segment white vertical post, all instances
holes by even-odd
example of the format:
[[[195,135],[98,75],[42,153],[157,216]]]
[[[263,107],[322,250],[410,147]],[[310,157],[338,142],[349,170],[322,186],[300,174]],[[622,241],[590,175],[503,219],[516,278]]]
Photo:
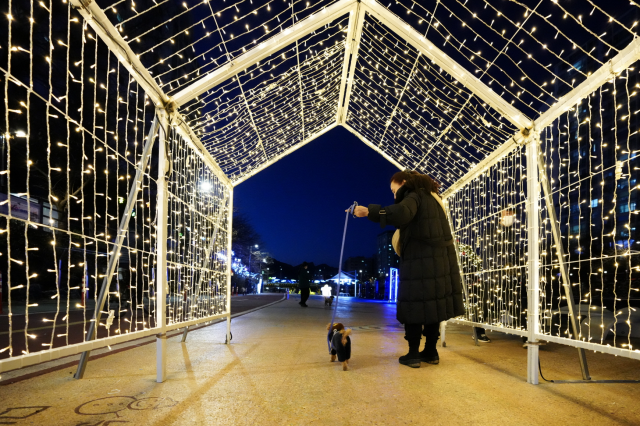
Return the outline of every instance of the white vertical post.
[[[440,336],[442,347],[446,347],[446,329],[447,321],[443,321],[441,322],[440,323]]]
[[[539,138],[536,134],[528,139],[526,149],[527,204],[526,205],[528,232],[528,275],[527,298],[528,305],[527,312],[528,351],[527,362],[527,383],[538,384],[539,352],[539,345],[535,337],[539,332],[539,231],[538,227],[540,186],[537,161]]]
[[[167,165],[167,159],[166,144],[169,137],[167,133],[169,129],[166,111],[158,110],[157,114],[159,119],[158,164],[157,197],[156,261],[156,326],[159,330],[156,341],[156,366],[157,382],[162,383],[166,377],[166,308],[167,286],[167,275],[168,203],[168,194],[166,177]]]
[[[226,301],[227,321],[226,344],[230,344],[231,340],[231,332],[230,328],[231,320],[231,279],[232,251],[233,209],[233,186],[228,187],[229,192],[228,213],[228,221],[227,236],[228,240],[227,245],[227,297]]]

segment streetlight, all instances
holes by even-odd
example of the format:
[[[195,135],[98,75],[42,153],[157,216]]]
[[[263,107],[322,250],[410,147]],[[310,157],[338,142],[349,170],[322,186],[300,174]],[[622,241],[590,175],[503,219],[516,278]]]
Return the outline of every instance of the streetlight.
[[[360,280],[362,281],[362,270],[359,270],[360,274]],[[361,290],[362,283],[360,283],[360,292]],[[357,281],[356,283],[356,291],[357,289]]]
[[[266,264],[267,264],[268,261],[267,258],[263,258],[265,259],[262,259],[262,262],[260,265],[260,269],[261,275],[261,277],[264,272],[264,269],[262,264],[263,263]],[[269,271],[269,268],[267,268],[267,271]]]
[[[251,262],[252,250],[250,246],[250,251],[249,268],[249,275],[251,272]],[[255,246],[256,250],[258,247],[257,243]]]

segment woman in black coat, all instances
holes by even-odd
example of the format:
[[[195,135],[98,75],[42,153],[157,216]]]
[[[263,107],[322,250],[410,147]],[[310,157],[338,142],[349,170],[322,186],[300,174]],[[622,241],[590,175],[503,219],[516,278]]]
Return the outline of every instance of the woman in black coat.
[[[405,326],[405,337],[409,345],[409,353],[399,358],[400,363],[415,368],[420,367],[420,361],[435,364],[439,362],[436,346],[439,335],[439,323],[464,314],[460,272],[451,230],[441,201],[438,195],[439,184],[428,176],[411,171],[403,171],[392,175],[390,187],[395,196],[395,204],[383,208],[379,205],[371,204],[367,207],[357,206],[354,213],[357,217],[367,217],[372,221],[380,223],[381,229],[391,224],[400,230],[399,246],[400,264],[400,281],[398,291],[397,320]],[[425,335],[426,341],[424,350],[419,352],[421,335]]]

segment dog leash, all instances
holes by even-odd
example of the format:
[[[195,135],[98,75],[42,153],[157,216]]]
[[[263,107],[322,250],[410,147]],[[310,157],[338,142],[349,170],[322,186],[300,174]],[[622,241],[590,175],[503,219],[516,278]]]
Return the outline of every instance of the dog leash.
[[[339,301],[340,285],[342,261],[348,221],[349,215],[350,213],[354,218],[356,217],[354,213],[355,209],[359,204],[355,201],[348,209],[345,219],[340,257],[339,265],[338,282],[338,288],[334,310],[331,321],[329,330],[332,330],[334,324]],[[329,350],[331,352],[331,345],[328,340]]]

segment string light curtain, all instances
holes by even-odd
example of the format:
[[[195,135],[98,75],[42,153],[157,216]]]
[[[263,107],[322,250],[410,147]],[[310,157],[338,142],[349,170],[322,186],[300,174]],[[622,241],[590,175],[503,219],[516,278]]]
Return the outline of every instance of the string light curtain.
[[[278,157],[284,152],[335,122],[344,53],[344,43],[348,19],[344,17],[336,21],[252,66],[215,89],[208,91],[182,108],[189,124],[229,177],[234,180],[245,175],[266,162]]]
[[[550,186],[550,199],[553,203],[562,237],[560,244],[581,326],[577,338],[584,341],[632,349],[640,331],[640,308],[637,304],[640,288],[638,281],[640,269],[638,232],[640,228],[637,217],[640,212],[640,199],[637,195],[640,145],[638,137],[640,105],[638,101],[638,63],[631,66],[556,119],[542,134],[545,170]],[[540,241],[543,265],[541,302],[544,314],[544,332],[553,336],[570,337],[574,334],[567,320],[559,261],[556,255],[556,243],[551,237],[550,229],[551,223],[547,206],[542,212],[544,230]]]
[[[0,179],[0,277],[4,287],[0,340],[0,359],[3,370],[79,352],[74,347],[86,341],[110,258],[115,251],[118,228],[124,216],[157,108],[134,78],[81,16],[66,1],[32,4],[12,1],[3,12],[7,23],[2,30],[0,76],[3,92]],[[171,158],[167,177],[170,212],[167,227],[169,238],[168,259],[167,326],[227,313],[227,273],[230,186],[216,177],[200,152],[182,138],[173,124],[162,129]],[[158,148],[155,144],[141,177],[113,275],[109,281],[95,339],[113,341],[113,336],[128,335],[118,342],[152,334],[161,324],[156,324],[158,223]]]
[[[548,0],[500,2],[488,0],[358,2],[345,0],[324,1],[96,0],[106,17],[87,21],[65,0],[10,0],[0,5],[0,82],[3,90],[0,192],[0,270],[8,294],[0,339],[0,357],[13,358],[67,346],[84,340],[107,265],[156,109],[167,108],[171,123],[161,127],[167,153],[168,214],[158,218],[158,146],[153,149],[142,178],[98,330],[98,339],[117,334],[151,333],[155,323],[159,276],[156,272],[159,229],[167,234],[167,324],[172,326],[224,313],[228,303],[226,282],[232,187],[340,124],[396,165],[430,174],[445,186],[469,299],[465,321],[531,334],[525,322],[529,240],[527,225],[536,222],[525,214],[529,191],[525,144],[540,133],[542,175],[538,207],[540,267],[540,332],[547,340],[567,342],[577,334],[569,327],[567,294],[562,284],[568,279],[579,318],[578,340],[635,353],[637,284],[636,181],[638,64],[625,63],[621,70],[612,62],[637,42],[638,3]],[[611,74],[610,82],[597,84],[577,98],[571,94],[604,70]]]
[[[450,184],[465,174],[471,165],[478,162],[518,130],[493,110],[481,102],[465,87],[374,18],[369,16],[365,20],[347,123],[380,150],[404,166],[430,174],[444,185]]]
[[[225,64],[276,34],[290,27],[295,23],[331,5],[334,1],[311,2],[307,0],[288,1],[276,0],[255,2],[246,0],[237,2],[189,1],[148,0],[128,1],[98,1],[113,25],[119,30],[132,49],[157,80],[165,92],[171,95]],[[174,31],[167,31],[169,27]]]
[[[467,295],[467,310],[465,318],[468,322],[520,331],[522,335],[526,328],[527,296],[527,252],[528,248],[526,202],[527,198],[525,149],[521,146],[446,199],[454,231],[463,279]]]
[[[227,300],[227,259],[231,257],[228,252],[230,208],[230,190],[210,170],[194,149],[173,129],[170,133],[168,155],[169,168],[168,177],[168,240],[167,244],[168,262],[167,282],[168,286],[168,315],[167,320],[169,325],[213,316],[226,312]]]
[[[485,1],[458,0],[454,2],[395,0],[384,5],[468,71],[531,119],[545,111],[627,45],[637,30],[634,1],[629,8],[612,5],[598,5],[588,0],[569,3],[545,0],[529,4],[514,1],[506,5]],[[417,53],[416,49],[367,12],[353,85],[348,125],[400,165],[430,172],[445,184],[450,184],[512,135],[516,129],[498,113],[438,66]],[[124,1],[98,1],[108,18],[168,95],[177,93],[307,18],[320,15],[337,1],[242,1],[217,3],[203,0],[176,2],[146,0],[136,2]],[[304,69],[300,40],[269,58],[273,61],[284,52],[286,58],[298,57],[290,63],[283,62],[266,77],[264,60],[253,66],[253,75],[247,68],[188,103],[182,109],[200,138],[210,141],[207,147],[233,181],[278,158],[299,141],[321,132],[309,133],[290,125],[269,154],[256,117],[261,109],[257,103],[248,101],[262,87],[262,92],[289,90],[292,97],[297,65]],[[347,42],[334,35],[334,40],[315,47],[309,54],[316,56],[317,65],[328,67],[321,77],[330,79],[339,63],[336,42]],[[315,79],[300,72],[298,84],[326,95],[304,102],[320,108],[333,100]],[[244,90],[243,79],[254,80],[254,93]],[[376,91],[387,94],[385,98],[367,99]],[[318,122],[320,128],[335,125],[329,119]],[[375,116],[365,106],[381,109]],[[330,38],[330,28],[324,28],[325,38]],[[439,171],[436,159],[446,163]],[[345,28],[346,14],[338,26]],[[304,114],[302,105],[295,114]],[[226,159],[236,152],[236,160]]]
[[[2,278],[7,290],[0,344],[0,357],[5,358],[53,350],[84,341],[106,272],[109,254],[114,250],[114,241],[155,111],[144,92],[105,45],[68,4],[52,2],[38,4],[12,3],[12,10],[22,12],[8,18],[3,39],[1,71],[3,101],[0,107],[3,120],[0,217]],[[156,178],[151,164],[143,176],[116,269],[108,289],[102,319],[97,329],[98,338],[150,329],[154,326],[153,271],[155,260]]]

